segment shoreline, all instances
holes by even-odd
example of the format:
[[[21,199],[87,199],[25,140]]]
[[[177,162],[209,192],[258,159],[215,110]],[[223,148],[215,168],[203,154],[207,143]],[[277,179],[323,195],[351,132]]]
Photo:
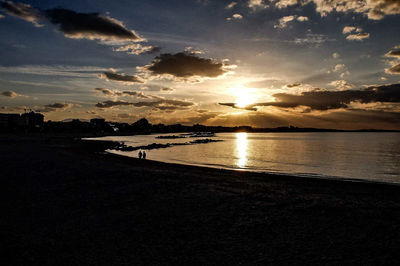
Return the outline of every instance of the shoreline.
[[[400,189],[397,185],[308,178],[285,175],[264,174],[167,163],[139,159],[104,153],[105,148],[113,146],[112,142],[82,141],[72,137],[30,137],[0,136],[2,166],[0,171],[2,195],[4,199],[0,203],[4,212],[1,234],[5,255],[5,265],[237,265],[294,265],[304,262],[315,265],[397,265],[400,258]]]
[[[347,183],[351,184],[387,186],[399,187],[400,183],[379,181],[363,179],[335,177],[314,176],[305,176],[286,173],[277,173],[261,171],[253,171],[246,169],[241,170],[239,169],[232,169],[220,167],[213,167],[202,165],[189,164],[182,163],[166,162],[148,159],[145,160],[105,151],[120,144],[119,141],[80,139],[81,143],[88,143],[91,148],[90,151],[96,153],[103,153],[104,157],[126,163],[132,162],[136,164],[140,163],[145,167],[152,167],[170,170],[172,169],[177,170],[190,170],[195,172],[204,171],[208,173],[217,174],[222,172],[227,175],[233,175],[238,174],[250,177],[284,180],[290,182],[292,179],[296,181],[304,181],[306,182],[315,180],[317,182]],[[100,142],[102,143],[95,143]]]
[[[148,161],[177,165],[189,166],[206,168],[224,170],[229,171],[233,171],[253,173],[268,175],[279,176],[290,176],[298,178],[322,179],[327,180],[333,180],[346,182],[361,183],[384,184],[399,186],[400,184],[400,180],[396,182],[394,181],[384,181],[356,178],[336,176],[331,176],[319,174],[307,173],[294,173],[276,172],[272,172],[261,170],[243,169],[226,167],[222,165],[214,165],[201,164],[186,162],[164,161],[160,161],[156,160],[146,159]],[[116,155],[125,157],[129,158],[138,159],[135,157],[129,156],[117,153],[112,152],[113,147],[117,147],[121,145],[122,142],[109,140],[98,140],[91,138],[82,138],[81,141],[92,141],[109,142],[109,148],[102,150],[111,155]],[[111,151],[106,151],[107,149],[111,150]]]
[[[160,161],[156,160],[146,159],[146,160],[154,162],[175,165],[189,166],[203,168],[222,170],[229,171],[240,172],[244,172],[250,174],[257,174],[269,176],[274,176],[278,177],[281,176],[297,178],[315,179],[328,180],[348,182],[355,183],[367,183],[376,184],[389,185],[400,186],[400,181],[398,182],[381,181],[364,179],[358,178],[352,178],[336,176],[331,176],[314,174],[310,174],[304,173],[305,174],[297,173],[299,174],[294,173],[276,172],[271,172],[260,170],[242,169],[238,169],[220,166],[213,166],[204,164],[199,164],[193,163]],[[107,154],[114,155],[136,159],[136,158],[115,153],[111,152],[105,151]]]
[[[273,176],[277,177],[277,178],[281,176],[285,177],[300,178],[310,179],[340,181],[344,182],[357,183],[363,183],[374,184],[389,185],[400,186],[400,181],[398,182],[381,181],[364,179],[358,178],[351,178],[335,176],[330,176],[314,174],[306,174],[308,173],[301,174],[278,172],[271,172],[260,170],[242,169],[238,169],[220,166],[215,166],[191,163],[180,162],[176,162],[160,161],[156,160],[146,159],[146,161],[150,161],[155,163],[159,163],[168,164],[172,166],[188,166],[201,168],[221,170],[225,171],[242,172],[248,174],[256,174],[268,176]],[[128,156],[107,151],[103,151],[112,156],[119,156],[134,159],[139,159],[134,157]]]

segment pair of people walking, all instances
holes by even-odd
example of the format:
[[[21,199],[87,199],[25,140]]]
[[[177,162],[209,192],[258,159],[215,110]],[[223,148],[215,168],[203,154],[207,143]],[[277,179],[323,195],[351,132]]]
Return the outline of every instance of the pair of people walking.
[[[143,151],[139,151],[138,155],[139,159],[146,159],[146,152],[145,151],[141,152]]]

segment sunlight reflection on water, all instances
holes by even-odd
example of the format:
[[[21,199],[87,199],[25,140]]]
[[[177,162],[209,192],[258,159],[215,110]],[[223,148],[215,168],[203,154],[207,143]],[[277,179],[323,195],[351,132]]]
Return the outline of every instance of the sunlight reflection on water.
[[[247,159],[247,137],[247,133],[243,132],[239,133],[236,133],[236,147],[238,160],[237,162],[237,166],[240,168],[244,168],[246,167]]]
[[[400,133],[346,132],[300,133],[242,133],[218,133],[213,139],[224,141],[194,145],[179,145],[164,149],[155,149],[147,151],[148,159],[168,162],[198,165],[232,169],[271,172],[284,174],[288,173],[298,175],[364,179],[365,180],[383,181],[400,183]],[[158,134],[152,135],[120,136],[103,137],[99,139],[107,140],[122,141],[129,146],[148,145],[154,143],[166,144],[171,142],[176,143],[192,141],[192,138],[174,139],[157,139]],[[137,151],[126,152],[120,151],[113,151],[116,153],[137,158]]]

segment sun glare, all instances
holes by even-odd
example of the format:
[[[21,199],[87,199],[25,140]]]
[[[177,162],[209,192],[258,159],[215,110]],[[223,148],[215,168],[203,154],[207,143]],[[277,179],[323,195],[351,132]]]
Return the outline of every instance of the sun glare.
[[[255,100],[253,92],[248,88],[242,85],[239,85],[231,89],[236,98],[235,102],[236,106],[240,107],[241,108],[245,107],[255,102]]]

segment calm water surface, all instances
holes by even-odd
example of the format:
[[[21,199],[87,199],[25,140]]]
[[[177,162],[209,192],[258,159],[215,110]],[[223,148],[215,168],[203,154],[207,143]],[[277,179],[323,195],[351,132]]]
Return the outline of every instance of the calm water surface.
[[[162,149],[146,151],[148,159],[176,163],[207,166],[232,169],[279,173],[305,176],[352,179],[358,179],[374,181],[400,183],[400,133],[218,133],[214,139],[219,139],[224,141],[204,144],[178,146]],[[139,146],[154,143],[174,143],[194,140],[193,138],[179,139],[156,139],[156,135],[105,137],[99,139],[120,141],[130,146]],[[138,151],[127,152],[117,151],[110,151],[115,153],[133,157],[137,157]]]

